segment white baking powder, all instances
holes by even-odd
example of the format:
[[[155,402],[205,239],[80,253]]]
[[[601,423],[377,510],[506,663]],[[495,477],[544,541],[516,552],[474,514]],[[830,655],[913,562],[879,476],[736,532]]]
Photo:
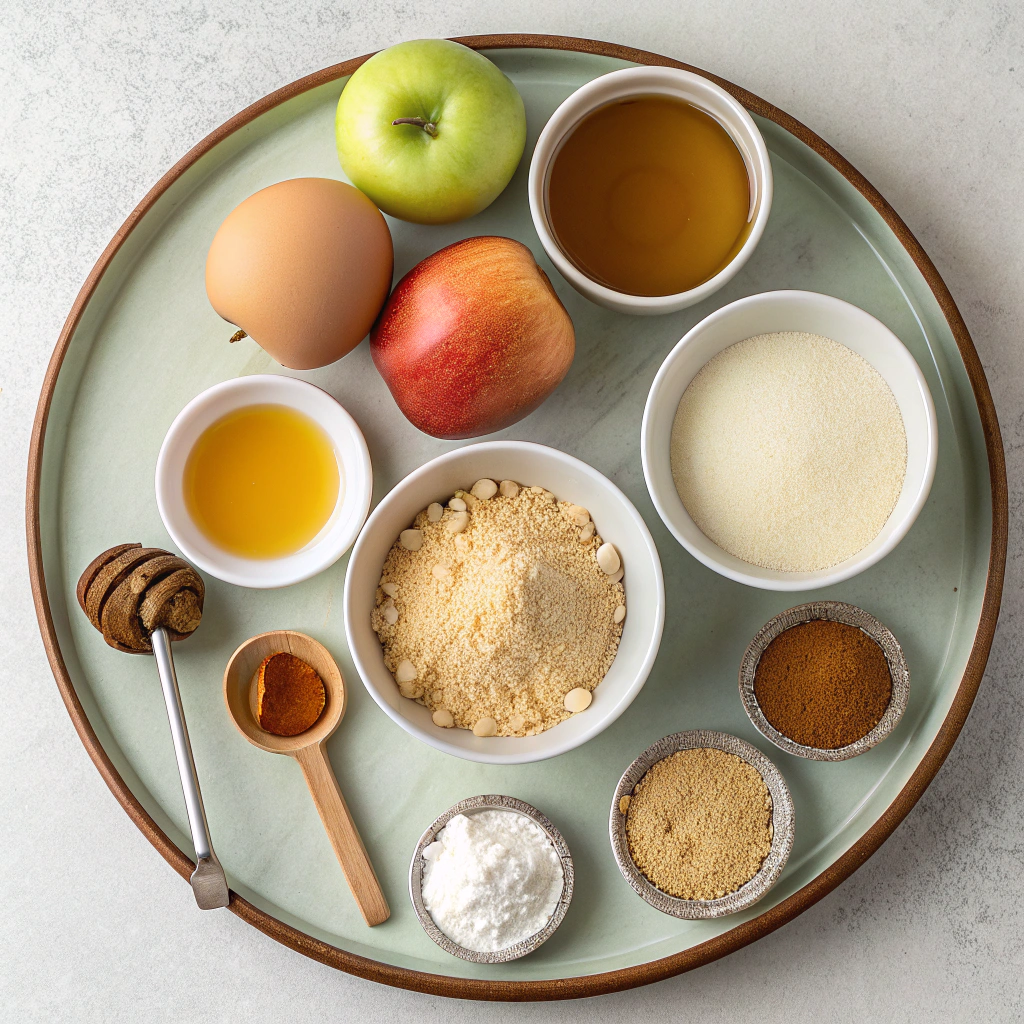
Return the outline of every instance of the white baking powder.
[[[540,931],[553,916],[563,890],[563,868],[555,849],[543,830],[526,816],[508,810],[486,810],[453,817],[423,853],[422,900],[438,928],[453,941],[472,951],[491,952],[506,949]]]
[[[710,360],[693,379],[679,402],[671,437],[671,468],[678,493],[692,519],[707,537],[735,556],[755,565],[783,571],[813,571],[828,568],[856,554],[876,537],[895,507],[904,483],[907,463],[906,433],[899,407],[884,377],[861,356],[834,340],[806,333],[787,332],[756,337],[734,344]]]

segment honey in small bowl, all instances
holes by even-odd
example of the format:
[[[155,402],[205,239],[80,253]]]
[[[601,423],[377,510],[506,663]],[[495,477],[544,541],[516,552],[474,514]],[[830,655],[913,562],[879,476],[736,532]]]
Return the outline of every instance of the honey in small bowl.
[[[272,559],[296,553],[316,537],[331,518],[343,487],[337,456],[329,436],[313,419],[287,405],[259,404],[236,409],[217,420],[200,433],[187,458],[183,479],[184,502],[194,522],[210,541],[226,552],[250,559]]]
[[[589,113],[568,134],[552,162],[547,193],[548,215],[556,240],[567,258],[587,277],[616,291],[636,296],[665,296],[688,291],[715,276],[734,258],[744,244],[752,225],[751,185],[744,159],[730,135],[714,117],[688,102],[663,95],[647,95],[614,101]]]

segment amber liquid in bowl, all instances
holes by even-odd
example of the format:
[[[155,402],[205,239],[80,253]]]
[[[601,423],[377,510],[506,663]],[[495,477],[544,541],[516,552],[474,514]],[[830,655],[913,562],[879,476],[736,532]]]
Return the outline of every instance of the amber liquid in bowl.
[[[727,131],[709,114],[682,100],[653,95],[633,97],[607,104],[584,117],[565,138],[551,165],[547,190],[548,216],[558,244],[568,259],[589,278],[619,292],[640,296],[663,296],[688,291],[713,277],[731,261],[747,239],[752,221],[751,185],[742,155]]]
[[[192,518],[205,536],[224,551],[251,559],[271,559],[293,554],[314,539],[331,517],[343,488],[336,452],[326,432],[307,415],[284,405],[262,404],[235,409],[208,426],[195,442],[186,462],[183,481],[184,500]]]

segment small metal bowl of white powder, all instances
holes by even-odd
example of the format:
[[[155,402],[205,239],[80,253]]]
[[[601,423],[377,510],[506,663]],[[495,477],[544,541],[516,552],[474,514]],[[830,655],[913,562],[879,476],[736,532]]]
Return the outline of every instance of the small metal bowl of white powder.
[[[439,946],[452,955],[472,962],[492,964],[512,961],[533,952],[553,934],[563,920],[574,892],[573,860],[561,833],[543,814],[526,802],[502,795],[484,795],[461,800],[434,821],[419,840],[410,867],[410,897],[424,931]]]

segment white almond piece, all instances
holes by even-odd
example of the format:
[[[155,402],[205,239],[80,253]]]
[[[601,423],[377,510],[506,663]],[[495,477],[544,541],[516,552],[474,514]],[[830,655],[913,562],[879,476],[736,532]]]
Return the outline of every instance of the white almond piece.
[[[583,527],[589,523],[591,518],[589,511],[581,506],[574,504],[569,504],[565,510],[565,513],[574,524],[579,527]]]
[[[610,576],[610,582],[617,583],[621,581],[624,575],[624,570],[620,567],[618,571]]]
[[[574,714],[581,712],[587,709],[590,705],[592,701],[592,693],[585,688],[579,687],[571,690],[565,695],[564,702],[565,709]]]
[[[470,493],[479,500],[488,500],[496,495],[498,491],[498,486],[493,480],[485,478],[477,481],[471,489]]]
[[[433,576],[440,581],[447,579],[451,574],[450,568],[444,564],[438,564],[433,567],[431,571]]]
[[[385,595],[391,598],[396,598],[398,591],[397,585],[392,582],[382,583],[381,588]]]
[[[554,494],[547,490],[543,490],[542,495],[543,499],[548,502],[555,502],[556,499]]]
[[[492,717],[483,717],[475,723],[472,730],[475,736],[483,738],[495,736],[497,732],[497,723]]]
[[[418,674],[417,669],[410,660],[403,660],[397,667],[395,673],[396,681],[400,684],[408,683],[416,679]]]
[[[516,482],[509,480],[504,480],[500,482],[499,491],[501,495],[510,498],[515,498],[518,494],[520,489],[518,484]]]
[[[421,531],[417,529],[406,529],[401,532],[399,540],[400,545],[405,549],[414,552],[419,550],[422,546],[423,540],[423,536]]]
[[[460,533],[467,529],[469,522],[469,514],[465,511],[457,511],[454,515],[447,520],[446,525],[447,530],[454,534]]]
[[[518,732],[524,729],[526,722],[525,718],[522,715],[516,714],[509,721],[509,728],[514,732]]]
[[[471,539],[463,534],[460,534],[455,537],[454,542],[455,548],[459,553],[465,555],[472,549],[472,543]]]
[[[422,687],[414,683],[406,683],[399,686],[401,695],[408,699],[417,699],[422,697],[424,691]]]
[[[443,506],[437,502],[432,502],[427,508],[427,516],[429,522],[434,523],[440,521],[443,515]]]
[[[389,600],[385,605],[383,609],[383,616],[386,622],[390,625],[396,624],[399,618],[399,614],[397,609],[393,602]]]
[[[467,504],[465,500],[459,497],[452,497],[448,503],[448,507],[453,510],[459,512],[463,512],[467,510]]]
[[[620,605],[615,608],[613,615],[613,623],[618,624],[624,620],[626,613],[626,609],[624,605]]]
[[[588,542],[593,538],[596,528],[594,522],[587,522],[580,531],[580,538],[581,542]]]
[[[454,718],[452,714],[448,709],[440,708],[433,712],[432,716],[432,720],[435,725],[442,728],[451,728],[454,724]]]
[[[610,543],[606,542],[599,547],[596,553],[596,559],[601,570],[609,575],[613,575],[619,570],[621,563],[619,555],[614,546]]]

